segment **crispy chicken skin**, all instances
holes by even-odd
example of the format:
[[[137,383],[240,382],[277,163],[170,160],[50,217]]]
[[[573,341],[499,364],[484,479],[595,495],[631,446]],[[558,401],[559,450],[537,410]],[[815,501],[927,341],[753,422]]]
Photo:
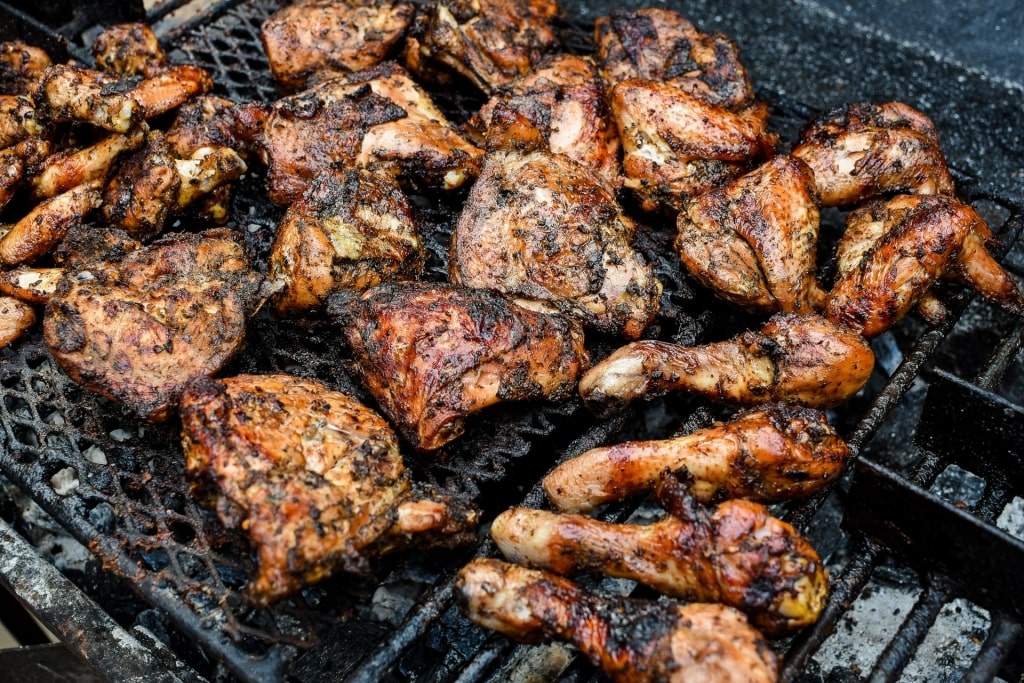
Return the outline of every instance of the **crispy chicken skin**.
[[[788,524],[771,516],[764,506],[744,500],[728,500],[710,511],[696,504],[678,481],[669,476],[661,483],[659,496],[673,495],[669,502],[672,514],[649,525],[606,523],[587,516],[521,508],[506,510],[494,520],[490,533],[507,560],[565,575],[594,572],[636,581],[671,596],[699,602],[718,602],[744,611],[753,625],[771,637],[786,634],[815,622],[825,605],[829,582],[823,564],[814,549]]]
[[[116,81],[101,73],[73,65],[57,64],[45,69],[35,93],[36,108],[41,120],[47,125],[60,122],[77,121],[88,123],[115,133],[127,133],[143,119],[145,110],[141,104],[127,95],[120,92]]]
[[[165,138],[173,153],[179,158],[188,158],[195,150],[205,146],[230,147],[245,158],[249,152],[248,142],[239,139],[237,125],[242,108],[236,106],[231,100],[209,95],[201,95],[190,100],[181,106],[176,113],[175,120],[165,133]]]
[[[259,572],[248,588],[248,595],[262,606],[325,578],[336,570],[365,571],[367,558],[384,537],[432,533],[451,543],[466,540],[476,520],[475,511],[441,496],[431,501],[414,491],[400,454],[396,435],[381,417],[352,398],[314,381],[285,375],[245,375],[222,379],[197,379],[187,386],[181,400],[182,438],[188,472],[201,488],[205,484],[216,496],[218,515],[226,525],[243,527],[259,553]]]
[[[0,296],[0,350],[10,345],[35,324],[36,316],[34,309],[27,303],[11,296]]]
[[[8,95],[0,95],[0,149],[9,147],[31,136],[39,136],[44,133],[44,129],[37,117],[34,104],[30,98],[24,96]]]
[[[170,234],[148,246],[128,252],[123,258],[86,263],[78,270],[69,271],[45,310],[44,336],[55,360],[73,380],[93,391],[123,404],[145,420],[156,422],[166,420],[175,409],[185,385],[192,378],[215,374],[242,347],[247,318],[262,304],[261,278],[249,265],[238,237],[229,230],[219,229],[197,234]]]
[[[500,401],[547,398],[555,400],[566,398],[573,392],[580,372],[589,364],[580,328],[569,320],[520,308],[497,293],[442,284],[382,284],[360,295],[346,292],[331,296],[328,312],[341,320],[362,381],[402,435],[420,451],[435,450],[461,435],[465,417]]]
[[[50,57],[43,49],[28,45],[21,41],[8,41],[0,43],[0,94],[9,95],[24,95],[33,91],[47,68],[53,64]]]
[[[0,292],[26,303],[35,304],[44,304],[49,301],[63,275],[63,269],[55,267],[39,268],[21,266],[10,270],[0,272]]]
[[[808,312],[824,306],[825,293],[816,281],[816,254],[819,220],[813,177],[804,163],[792,157],[780,154],[759,168],[729,183],[711,190],[692,201],[678,214],[675,247],[688,271],[719,297],[752,311],[769,312]]]
[[[270,253],[269,278],[286,286],[274,298],[275,309],[282,316],[300,315],[323,306],[329,294],[342,289],[364,290],[386,281],[412,279],[422,271],[425,254],[408,199],[392,177],[362,169],[326,171],[316,178],[302,198],[291,205],[280,224]]]
[[[33,199],[45,199],[60,194],[80,185],[94,181],[105,182],[114,169],[121,156],[138,148],[145,142],[145,126],[137,126],[126,134],[112,134],[90,146],[79,149],[65,149],[47,158],[40,173],[30,180]]]
[[[741,498],[767,503],[808,496],[836,480],[850,456],[850,451],[820,410],[783,404],[774,404],[740,413],[727,423],[719,423],[684,436],[661,440],[633,441],[591,449],[555,468],[542,481],[548,497],[560,511],[576,513],[588,512],[600,505],[653,491],[665,471],[685,471],[691,479],[690,492],[700,503],[732,498]]]
[[[129,89],[125,90],[125,94],[141,105],[144,118],[149,119],[173,110],[194,97],[207,93],[213,88],[213,82],[207,71],[194,65],[173,65],[153,76],[140,81]]]
[[[391,0],[302,0],[277,11],[262,24],[261,36],[274,80],[287,92],[307,87],[311,77],[333,72],[347,72],[363,70],[384,61],[394,52],[412,20],[414,13],[413,4]]]
[[[497,90],[488,102],[467,122],[467,128],[487,150],[546,151],[567,156],[596,172],[614,189],[621,183],[620,145],[616,129],[604,97],[604,88],[593,64],[588,58],[572,55],[560,55],[545,60],[536,70]]]
[[[97,68],[108,73],[123,76],[140,76],[149,78],[157,75],[167,67],[167,57],[160,45],[156,36],[148,26],[142,23],[125,23],[107,27],[97,35],[92,46]]]
[[[462,569],[455,585],[455,597],[458,607],[471,621],[523,642],[559,640],[574,644],[615,683],[693,683],[700,680],[722,683],[770,683],[778,680],[775,656],[762,637],[737,610],[718,604],[687,604],[607,597],[588,593],[569,580],[547,572],[524,568],[492,559],[476,559]]]
[[[32,262],[46,254],[63,240],[72,226],[79,224],[100,205],[101,197],[98,183],[94,182],[80,185],[39,204],[15,224],[0,241],[0,265],[9,266]]]
[[[578,388],[586,405],[596,414],[605,415],[616,412],[635,399],[656,396],[669,391],[688,391],[700,394],[713,401],[753,405],[781,401],[825,408],[837,405],[854,394],[867,382],[874,365],[874,355],[866,341],[853,330],[814,314],[777,314],[758,331],[746,331],[731,340],[689,347],[658,341],[633,342],[619,349],[585,373]]]
[[[0,210],[11,201],[27,179],[40,172],[43,164],[52,151],[52,144],[46,139],[34,137],[29,137],[9,147],[0,150]]]
[[[414,72],[426,70],[426,63],[436,61],[466,77],[482,91],[489,93],[530,72],[558,42],[550,23],[559,11],[555,0],[438,0],[410,38],[406,51],[407,63]]]
[[[649,264],[630,245],[636,226],[623,212],[612,193],[596,174],[565,156],[539,153],[494,153],[487,157],[480,178],[472,187],[452,238],[449,265],[451,281],[470,287],[494,289],[514,298],[523,305],[551,312],[558,311],[592,328],[636,340],[658,312],[662,287]]]
[[[954,195],[955,189],[933,124],[924,114],[900,102],[878,103],[849,103],[828,112],[806,126],[792,155],[805,161],[813,171],[822,206],[839,206],[855,204],[880,194],[897,193]]]
[[[269,165],[267,181],[270,200],[279,204],[289,204],[300,197],[314,177],[326,168],[374,167],[428,187],[453,189],[476,177],[483,151],[467,142],[455,131],[421,88],[411,81],[403,69],[392,63],[385,63],[369,70],[328,80],[302,93],[278,100],[267,119],[262,138],[264,155]]]
[[[939,277],[947,274],[964,281],[990,302],[1017,313],[1024,312],[1024,298],[1014,280],[987,251],[986,243],[994,238],[983,219],[970,207],[951,197],[928,195],[899,195],[891,199],[874,201],[848,214],[847,229],[837,249],[837,279],[827,303],[826,316],[870,338],[880,334],[901,318],[924,296]]]

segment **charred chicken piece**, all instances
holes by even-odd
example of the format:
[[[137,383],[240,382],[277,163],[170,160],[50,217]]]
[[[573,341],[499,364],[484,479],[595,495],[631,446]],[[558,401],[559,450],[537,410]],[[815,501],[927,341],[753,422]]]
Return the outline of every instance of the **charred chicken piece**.
[[[800,140],[792,155],[805,161],[813,171],[822,206],[839,206],[855,204],[880,194],[897,193],[954,195],[955,189],[933,124],[924,114],[900,102],[879,103],[852,103],[838,107],[809,124],[801,133]]]
[[[718,604],[682,604],[600,596],[587,592],[563,577],[490,559],[476,559],[461,569],[455,588],[456,605],[472,621],[522,642],[561,640],[574,644],[615,683],[715,681],[721,683],[770,683],[778,680],[775,656],[762,637],[737,610]]]
[[[186,468],[193,479],[215,492],[219,517],[229,527],[243,527],[257,550],[260,568],[247,593],[262,606],[320,580],[338,570],[366,572],[368,558],[396,544],[419,539],[450,544],[475,539],[476,511],[444,496],[428,497],[413,488],[400,454],[396,435],[381,417],[352,398],[314,381],[283,375],[245,375],[223,379],[199,379],[189,384],[180,400]]]
[[[556,400],[568,398],[588,360],[580,328],[570,321],[518,307],[496,293],[441,284],[383,284],[360,295],[349,293],[334,294],[329,302],[329,312],[341,320],[362,380],[399,432],[419,450],[435,450],[462,434],[465,417],[500,401],[546,398]]]
[[[596,414],[605,415],[616,412],[636,398],[656,396],[669,391],[688,391],[700,394],[713,401],[755,405],[773,402],[792,402],[814,407],[832,407],[852,396],[867,382],[874,365],[874,355],[866,341],[850,329],[815,314],[777,314],[758,331],[747,331],[728,341],[690,347],[657,341],[639,341],[624,346],[590,369],[580,380],[579,391],[586,405]]]
[[[139,148],[144,143],[146,131],[144,126],[138,126],[126,134],[112,134],[91,146],[82,149],[61,151],[48,158],[40,174],[31,179],[32,195],[34,199],[45,199],[65,192],[76,186],[95,181],[104,183],[114,169],[116,162],[125,154]]]
[[[7,95],[25,95],[31,93],[39,82],[47,68],[52,65],[51,58],[43,49],[29,45],[20,41],[9,41],[0,43],[0,93]]]
[[[238,237],[228,230],[221,229],[195,234],[172,234],[114,260],[92,262],[75,271],[69,271],[45,310],[44,336],[54,358],[74,381],[131,409],[143,419],[155,422],[166,420],[175,408],[186,383],[193,378],[209,376],[221,369],[242,346],[247,318],[263,303],[262,279],[249,265]]]
[[[559,11],[555,0],[440,0],[410,38],[406,52],[408,62],[413,71],[423,71],[430,61],[439,62],[467,78],[481,90],[489,94],[531,71],[556,44],[557,38],[550,24]]]
[[[10,345],[35,324],[36,316],[34,309],[24,301],[8,296],[0,296],[0,350]]]
[[[0,95],[0,149],[6,148],[32,136],[41,136],[44,130],[37,117],[34,104],[28,97],[11,95]]]
[[[237,106],[229,100],[215,96],[201,95],[190,100],[179,108],[174,121],[165,134],[166,140],[176,158],[188,158],[199,148],[207,146],[232,148],[246,159],[250,150],[251,140],[242,140],[239,134],[239,119],[244,117],[243,110],[248,108]]]
[[[620,145],[615,127],[604,99],[603,85],[592,62],[588,58],[571,55],[561,55],[546,60],[534,71],[497,90],[492,98],[468,121],[467,128],[487,150],[546,151],[567,156],[596,172],[614,189],[621,183]]]
[[[201,68],[193,65],[175,65],[139,82],[133,87],[125,91],[126,95],[138,102],[142,109],[144,118],[149,119],[173,110],[193,98],[210,91],[214,84],[208,72]]]
[[[636,228],[618,205],[613,194],[596,174],[563,155],[496,153],[487,157],[482,174],[471,190],[452,239],[449,266],[451,281],[470,287],[495,289],[517,300],[521,305],[550,312],[558,311],[595,329],[636,339],[658,312],[662,287],[649,264],[630,245]]]
[[[60,280],[63,276],[63,268],[32,268],[23,266],[8,271],[0,272],[0,292],[26,303],[35,304],[44,304],[52,297]]]
[[[143,243],[121,230],[80,224],[72,227],[65,238],[54,252],[54,259],[66,272],[71,273],[87,269],[94,261],[120,261],[129,253],[142,247]]]
[[[302,0],[277,11],[262,24],[261,35],[274,80],[286,90],[291,91],[306,87],[311,78],[331,73],[359,71],[380,63],[391,56],[412,20],[415,11],[412,4],[390,0]]]
[[[141,76],[149,78],[157,75],[167,68],[167,57],[160,45],[156,36],[148,26],[142,23],[126,23],[107,27],[97,35],[92,46],[97,68],[108,73],[121,76]]]
[[[689,272],[719,297],[749,310],[767,312],[808,312],[823,307],[825,296],[816,279],[816,252],[819,222],[813,178],[807,165],[792,157],[781,154],[754,171],[698,197],[678,215],[675,246]]]
[[[0,209],[6,206],[22,186],[26,178],[34,175],[39,172],[44,161],[51,152],[52,146],[48,140],[34,137],[29,137],[14,145],[0,150]]]
[[[263,137],[265,157],[269,165],[267,181],[270,199],[277,204],[289,204],[300,197],[314,177],[327,168],[375,168],[433,188],[453,189],[476,177],[483,152],[456,133],[425,92],[409,79],[404,70],[391,62],[366,71],[330,80],[302,93],[278,101],[267,119]]]
[[[602,504],[653,491],[665,471],[685,471],[691,482],[690,492],[700,503],[732,498],[741,498],[766,503],[807,496],[835,481],[850,456],[849,448],[837,434],[821,411],[783,404],[776,404],[743,412],[733,419],[687,435],[664,440],[634,441],[592,449],[558,466],[544,478],[543,485],[548,497],[559,510],[566,512],[587,512]]]
[[[40,119],[48,124],[72,121],[85,122],[116,133],[126,134],[143,119],[145,110],[141,104],[128,95],[119,91],[118,82],[103,74],[77,66],[58,64],[45,69],[35,93],[35,102]]]
[[[731,500],[710,511],[696,504],[678,481],[668,476],[659,488],[660,496],[669,496],[670,515],[647,526],[609,523],[585,516],[519,508],[507,509],[494,520],[490,533],[506,558],[515,563],[544,569],[565,575],[592,572],[634,580],[671,596],[699,602],[718,602],[744,611],[754,626],[771,636],[782,635],[816,622],[824,606],[828,590],[828,578],[816,551],[788,524],[771,516],[765,507],[748,501]]]
[[[848,214],[846,231],[839,245],[836,283],[828,299],[826,316],[870,338],[880,334],[901,318],[924,296],[940,276],[947,275],[964,281],[990,302],[1016,313],[1024,312],[1024,299],[1014,280],[988,252],[986,243],[994,239],[989,227],[973,209],[951,197],[922,195],[899,195],[889,200],[877,200]]]
[[[40,204],[14,225],[9,232],[0,239],[0,265],[11,266],[31,262],[45,255],[62,241],[72,226],[81,223],[101,202],[100,183],[92,182],[80,185]]]
[[[275,296],[275,307],[281,316],[298,315],[322,307],[330,293],[344,289],[364,290],[387,281],[411,279],[421,272],[424,261],[424,250],[408,200],[393,178],[363,169],[328,171],[317,177],[305,195],[291,206],[280,223],[270,254],[269,278],[284,283],[284,289]]]

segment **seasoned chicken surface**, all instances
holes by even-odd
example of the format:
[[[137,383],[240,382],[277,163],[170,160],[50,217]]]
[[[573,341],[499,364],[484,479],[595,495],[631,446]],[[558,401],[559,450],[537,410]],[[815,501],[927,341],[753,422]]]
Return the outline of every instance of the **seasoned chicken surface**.
[[[435,450],[462,434],[465,417],[500,401],[546,398],[555,400],[567,398],[574,390],[579,374],[589,364],[581,330],[571,321],[521,308],[494,292],[468,289],[444,284],[382,284],[359,295],[347,293],[335,294],[329,302],[329,312],[341,320],[361,379],[400,433],[419,450]]]
[[[52,65],[51,58],[43,49],[28,45],[21,41],[9,41],[0,43],[0,94],[7,95],[22,95],[32,93],[47,68]]]
[[[548,497],[559,510],[567,512],[588,512],[600,505],[653,491],[665,471],[686,471],[691,493],[700,503],[730,498],[741,498],[766,503],[807,496],[827,486],[839,476],[851,452],[820,410],[784,404],[774,404],[742,412],[727,423],[719,423],[684,436],[661,440],[633,441],[591,449],[555,468],[542,481]]]
[[[249,141],[239,140],[238,121],[242,109],[229,100],[211,95],[201,95],[190,100],[179,108],[174,121],[165,134],[165,138],[173,153],[179,158],[188,158],[196,150],[205,146],[230,147],[245,158],[249,151]]]
[[[7,95],[0,95],[0,149],[9,147],[31,136],[39,136],[44,133],[44,129],[37,117],[35,106],[31,99],[25,96]]]
[[[274,298],[275,308],[281,316],[298,315],[322,307],[330,293],[344,289],[364,290],[386,281],[412,279],[421,272],[425,257],[423,244],[418,232],[409,201],[392,177],[362,169],[326,171],[316,178],[302,198],[291,205],[280,224],[270,253],[269,277],[286,285]]]
[[[799,145],[792,151],[792,155],[805,161],[813,171],[822,206],[838,206],[855,204],[880,194],[897,193],[954,195],[955,189],[933,124],[924,114],[900,102],[878,103],[849,103],[828,112],[809,124],[801,133]]]
[[[306,87],[311,78],[325,73],[359,71],[373,66],[390,57],[397,47],[414,15],[414,7],[410,3],[391,0],[301,0],[277,11],[262,24],[261,37],[274,79],[284,90],[293,91]]]
[[[621,183],[620,144],[615,126],[604,98],[604,87],[593,64],[588,58],[571,55],[560,55],[546,60],[535,70],[496,91],[489,101],[467,122],[467,127],[479,140],[487,150],[544,151],[565,155],[596,172],[614,189]]]
[[[26,179],[39,173],[43,164],[52,151],[52,144],[46,139],[34,137],[29,137],[14,145],[0,150],[0,210],[4,207],[13,199],[17,192],[24,184]]]
[[[81,223],[101,202],[100,185],[96,181],[80,185],[39,204],[15,224],[0,240],[0,265],[9,266],[31,262],[45,255],[62,241],[72,227]]]
[[[34,96],[40,119],[47,124],[74,121],[81,121],[117,133],[127,133],[144,118],[145,110],[141,104],[127,95],[118,92],[118,83],[102,73],[72,65],[59,64],[48,67],[43,73]]]
[[[814,407],[832,407],[852,396],[867,382],[874,365],[874,355],[866,341],[851,329],[814,314],[777,314],[759,330],[744,332],[731,340],[689,347],[658,341],[638,341],[624,346],[590,369],[580,380],[579,391],[586,405],[597,414],[604,415],[617,411],[633,400],[673,391],[688,391],[700,394],[713,401],[758,404],[780,401],[798,403]]]
[[[874,201],[848,214],[847,229],[837,249],[837,278],[827,304],[826,316],[869,337],[880,334],[901,318],[922,299],[939,277],[947,274],[968,284],[989,301],[1014,312],[1024,312],[1024,299],[1015,281],[987,251],[986,243],[994,238],[987,224],[973,209],[951,197],[928,195],[899,195],[891,199]]]
[[[744,611],[754,626],[774,637],[814,623],[824,606],[829,584],[823,565],[814,549],[789,524],[770,516],[766,508],[747,500],[726,501],[712,511],[692,504],[685,509],[685,517],[668,516],[648,525],[607,523],[585,516],[514,507],[497,516],[491,527],[491,535],[508,561],[567,575],[590,572],[634,580],[670,596],[698,602],[718,602]]]
[[[278,101],[268,118],[263,135],[264,153],[269,164],[267,183],[271,201],[287,205],[300,197],[314,177],[326,168],[377,168],[425,186],[453,189],[476,177],[483,152],[456,133],[427,95],[396,64],[388,63],[366,71],[329,80],[304,92]]]
[[[693,683],[700,680],[720,683],[770,683],[777,680],[777,662],[766,642],[738,611],[722,605],[646,601],[589,594],[569,580],[547,572],[524,568],[492,559],[476,559],[461,570],[454,590],[458,607],[471,621],[523,642],[559,640],[574,644],[615,683],[645,683],[652,681],[671,683]]]
[[[247,318],[262,304],[261,277],[249,265],[238,237],[229,230],[219,229],[196,234],[171,234],[145,247],[128,252],[122,258],[86,263],[76,270],[70,270],[45,309],[44,336],[55,360],[74,381],[127,407],[143,419],[155,422],[167,419],[176,406],[187,381],[216,373],[242,347]]]
[[[396,435],[381,417],[352,398],[314,381],[285,375],[245,375],[217,380],[201,378],[189,384],[180,400],[186,468],[193,479],[216,493],[218,517],[228,526],[244,528],[258,552],[260,570],[248,588],[249,596],[262,606],[331,575],[335,571],[366,571],[366,561],[389,543],[386,538],[433,534],[442,542],[464,542],[474,537],[475,510],[441,495],[431,499],[414,490],[400,454]]]
[[[426,70],[425,62],[436,61],[463,75],[484,92],[491,93],[497,88],[508,84],[531,71],[556,44],[557,38],[550,24],[559,11],[555,0],[438,0],[410,38],[406,52],[407,62],[414,71]]]
[[[97,68],[108,73],[123,76],[133,76],[137,75],[148,78],[158,75],[168,66],[167,57],[160,45],[155,33],[144,23],[125,23],[107,27],[98,34],[92,45],[92,52],[95,58]]]
[[[551,312],[558,311],[592,328],[637,339],[659,310],[662,287],[648,262],[630,246],[636,227],[624,213],[612,193],[596,174],[565,156],[539,153],[497,153],[487,156],[481,175],[471,190],[452,237],[449,264],[451,281],[470,287],[494,289],[514,298],[523,305]]]
[[[67,191],[77,186],[94,181],[104,183],[113,171],[121,156],[138,148],[144,143],[146,131],[142,125],[125,134],[112,134],[90,146],[79,149],[65,149],[47,158],[40,173],[30,180],[33,198],[38,200],[52,197]]]
[[[144,118],[149,119],[173,110],[193,98],[208,92],[213,88],[212,79],[205,70],[193,65],[175,65],[139,82],[123,92],[141,106]]]
[[[0,349],[7,347],[35,324],[36,316],[34,309],[28,304],[16,298],[8,296],[0,296]]]
[[[689,272],[719,297],[749,310],[767,312],[808,312],[823,307],[825,294],[816,281],[816,254],[819,220],[813,177],[804,163],[792,157],[780,154],[759,168],[729,183],[711,190],[692,201],[678,214],[675,246]]]
[[[45,304],[53,295],[59,282],[63,275],[63,269],[54,267],[44,268],[35,268],[22,266],[6,271],[0,272],[0,291],[22,302],[34,304]]]

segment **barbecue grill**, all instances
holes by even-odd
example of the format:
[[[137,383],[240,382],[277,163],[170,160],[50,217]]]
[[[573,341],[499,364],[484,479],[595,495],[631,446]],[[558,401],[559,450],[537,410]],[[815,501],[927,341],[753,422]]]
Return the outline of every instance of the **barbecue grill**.
[[[146,426],[78,387],[59,372],[37,332],[0,355],[0,581],[99,674],[113,680],[479,681],[601,681],[591,666],[566,646],[521,646],[471,625],[452,606],[454,571],[472,557],[497,554],[485,533],[476,545],[453,551],[410,552],[378,562],[374,577],[337,576],[269,609],[253,609],[240,594],[254,567],[247,540],[197,504],[187,486],[176,426]],[[1024,323],[950,286],[941,291],[955,315],[934,328],[910,318],[872,342],[879,365],[867,389],[829,415],[858,457],[836,487],[810,500],[778,507],[777,512],[806,533],[830,568],[831,599],[818,625],[773,645],[784,658],[784,676],[791,681],[1024,680],[1024,406],[1024,363],[1016,358],[1024,340]],[[961,191],[1001,237],[1010,271],[1024,275],[1024,205],[1020,116],[1024,95],[1002,83],[799,2],[766,9],[752,0],[689,3],[681,9],[703,29],[725,31],[738,42],[759,95],[773,104],[772,126],[788,141],[814,112],[844,101],[902,99],[933,116]],[[727,414],[696,399],[678,396],[650,401],[610,420],[595,420],[578,403],[499,406],[469,421],[466,435],[434,457],[405,456],[418,479],[475,498],[488,520],[510,505],[544,506],[539,479],[552,465],[590,448],[629,438],[657,438],[707,425]],[[278,7],[272,0],[192,2],[168,0],[143,7],[119,2],[0,5],[0,40],[18,37],[83,61],[98,26],[147,16],[175,62],[194,62],[212,71],[218,93],[237,101],[277,98],[258,36],[261,21]],[[283,323],[261,316],[251,323],[247,347],[232,372],[285,372],[314,377],[369,400],[347,370],[349,361],[330,323]],[[665,285],[662,310],[652,329],[660,338],[686,343],[723,339],[753,323],[691,286],[671,248],[672,228],[652,218],[637,240]],[[232,207],[232,223],[262,265],[281,211],[266,201],[258,171],[242,181]],[[415,198],[430,252],[427,277],[441,280],[458,198]],[[563,3],[561,34],[569,51],[588,52],[591,21],[619,3]],[[434,93],[455,122],[465,120],[483,100],[466,87]],[[643,503],[611,506],[601,513],[608,520],[642,519],[651,512]],[[822,250],[840,235],[842,216],[823,212]],[[604,580],[597,589],[644,595],[628,582]],[[609,352],[614,341],[592,340],[595,356]]]

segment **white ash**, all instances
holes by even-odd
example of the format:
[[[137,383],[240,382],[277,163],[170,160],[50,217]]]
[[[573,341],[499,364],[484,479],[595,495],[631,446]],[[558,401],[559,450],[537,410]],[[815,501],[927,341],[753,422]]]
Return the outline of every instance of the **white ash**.
[[[372,598],[372,612],[374,617],[381,621],[397,626],[414,605],[417,599],[421,595],[421,591],[418,587],[408,584],[397,583],[393,584],[383,584],[376,589]]]
[[[951,465],[938,475],[930,488],[931,492],[948,502],[959,506],[972,507],[977,504],[985,492],[986,484],[985,480],[970,472],[955,465]]]
[[[86,460],[94,464],[102,465],[106,465],[108,462],[104,451],[95,445],[92,445],[82,453]]]
[[[110,432],[109,435],[115,441],[123,443],[133,438],[133,434],[128,430],[123,428],[119,428]]]
[[[79,479],[76,470],[71,467],[67,467],[60,470],[51,477],[50,484],[56,493],[61,496],[66,496],[72,493],[79,485]]]
[[[1015,496],[1003,510],[996,521],[997,527],[1009,534],[1017,538],[1024,540],[1024,499]]]
[[[951,682],[961,680],[963,674],[981,649],[991,622],[987,611],[963,599],[956,599],[942,607],[932,628],[919,647],[914,657],[904,670],[901,680],[909,682]]]

